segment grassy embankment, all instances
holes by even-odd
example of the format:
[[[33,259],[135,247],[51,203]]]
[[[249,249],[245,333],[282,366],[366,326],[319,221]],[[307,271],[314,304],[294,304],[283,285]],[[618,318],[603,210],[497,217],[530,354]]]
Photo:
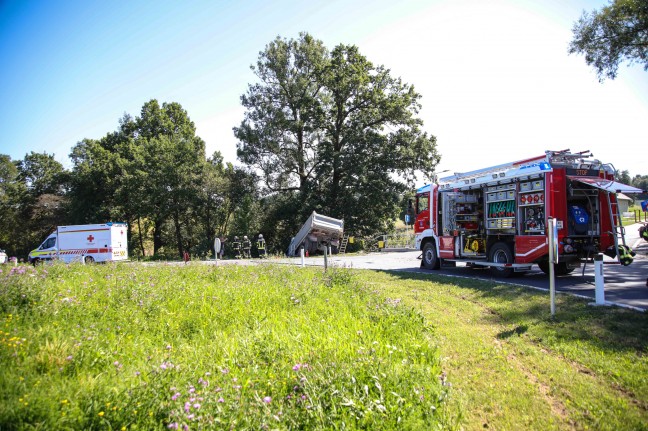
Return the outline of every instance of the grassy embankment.
[[[623,309],[590,307],[585,300],[559,295],[556,320],[549,319],[548,294],[508,285],[427,275],[334,269],[324,276],[321,270],[268,267],[159,267],[62,266],[42,268],[35,274],[1,274],[0,309],[3,318],[0,339],[0,429],[28,428],[59,429],[150,429],[170,427],[257,429],[416,429],[449,428],[458,421],[464,429],[602,429],[627,430],[648,429],[648,315]]]
[[[369,283],[389,297],[398,298],[421,311],[429,324],[434,326],[443,368],[453,388],[450,398],[450,410],[463,413],[463,427],[468,430],[487,429],[584,429],[637,430],[648,429],[648,314],[623,309],[588,306],[589,301],[558,294],[556,319],[550,319],[548,294],[522,287],[471,280],[412,274],[393,275],[372,273]]]
[[[428,429],[450,427],[444,407],[448,387],[444,385],[432,330],[417,313],[368,290],[365,283],[347,270],[299,270],[282,267],[240,267],[104,265],[57,265],[37,267],[4,268],[0,276],[0,429],[86,430],[219,429]]]

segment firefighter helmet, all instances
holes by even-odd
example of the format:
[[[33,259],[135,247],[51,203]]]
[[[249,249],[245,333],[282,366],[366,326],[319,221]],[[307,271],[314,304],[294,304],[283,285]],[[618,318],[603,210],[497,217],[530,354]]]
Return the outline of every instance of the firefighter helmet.
[[[263,235],[261,234],[259,234],[259,239],[263,239]]]

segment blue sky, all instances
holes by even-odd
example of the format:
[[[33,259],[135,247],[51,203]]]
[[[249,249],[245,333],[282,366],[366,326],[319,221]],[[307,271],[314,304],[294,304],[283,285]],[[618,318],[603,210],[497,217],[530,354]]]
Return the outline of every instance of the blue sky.
[[[637,67],[621,66],[618,79],[600,84],[581,56],[566,55],[573,23],[583,11],[601,7],[604,1],[564,0],[525,1],[521,0],[466,0],[288,1],[126,1],[122,2],[1,0],[0,9],[0,152],[19,160],[30,151],[53,153],[69,169],[69,150],[82,138],[99,138],[116,129],[123,113],[138,115],[143,103],[155,97],[161,102],[180,102],[197,126],[197,133],[206,141],[208,155],[219,149],[227,161],[235,162],[236,142],[230,130],[243,119],[239,98],[255,78],[249,68],[265,45],[278,35],[292,39],[305,30],[332,48],[338,43],[355,44],[373,63],[384,64],[423,95],[421,116],[428,132],[437,136],[442,159],[439,170],[466,171],[541,154],[546,150],[592,150],[595,156],[633,174],[648,174],[643,154],[648,143],[648,73]]]

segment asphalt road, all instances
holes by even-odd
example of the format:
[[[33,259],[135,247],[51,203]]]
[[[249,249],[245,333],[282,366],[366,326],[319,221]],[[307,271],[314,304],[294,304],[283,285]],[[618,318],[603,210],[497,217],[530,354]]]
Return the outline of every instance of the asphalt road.
[[[522,276],[505,279],[497,279],[492,277],[488,269],[471,269],[460,263],[456,268],[447,268],[436,271],[420,269],[420,251],[408,251],[406,252],[383,252],[358,255],[336,255],[328,259],[328,265],[365,269],[391,270],[440,274],[450,276],[476,278],[511,283],[544,289],[549,289],[549,277],[536,267]],[[633,263],[626,267],[614,263],[606,257],[604,265],[604,282],[605,300],[609,303],[648,311],[648,242],[638,239],[638,224],[626,228],[626,241],[637,253]],[[558,292],[565,292],[595,299],[595,287],[594,264],[587,264],[584,273],[581,267],[568,276],[556,277],[556,288]],[[305,258],[305,265],[324,266],[324,256]],[[301,265],[301,258],[284,259],[282,262]]]

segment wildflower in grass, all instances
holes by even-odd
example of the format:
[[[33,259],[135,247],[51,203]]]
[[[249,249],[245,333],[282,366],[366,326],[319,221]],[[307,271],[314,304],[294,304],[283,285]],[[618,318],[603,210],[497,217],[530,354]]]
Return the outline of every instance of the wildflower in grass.
[[[224,403],[225,401],[223,397],[221,397],[216,401],[219,403]]]
[[[176,422],[174,422],[167,425],[168,430],[169,429],[177,430],[178,428],[178,423]]]
[[[171,350],[172,348],[172,346],[171,345],[167,345],[166,348],[167,350]]]
[[[263,398],[263,402],[267,404],[271,403],[272,399],[270,396],[267,396]]]
[[[187,414],[187,419],[189,420],[193,420],[195,416],[194,414],[189,414],[188,416]]]
[[[174,394],[171,398],[173,401],[177,400],[177,398],[181,396],[181,393],[178,392]]]
[[[202,404],[196,403],[194,405],[193,403],[193,408],[196,409],[200,409],[201,405]]]
[[[69,361],[70,361],[74,358],[72,357],[74,356],[70,355],[65,358]]]
[[[184,406],[185,413],[189,413],[189,412],[191,409],[191,403],[187,401]]]
[[[223,368],[222,370],[221,368],[221,373],[225,375],[229,373],[231,371],[227,368]]]
[[[98,413],[98,416],[103,417],[104,416],[104,412],[102,411]]]

